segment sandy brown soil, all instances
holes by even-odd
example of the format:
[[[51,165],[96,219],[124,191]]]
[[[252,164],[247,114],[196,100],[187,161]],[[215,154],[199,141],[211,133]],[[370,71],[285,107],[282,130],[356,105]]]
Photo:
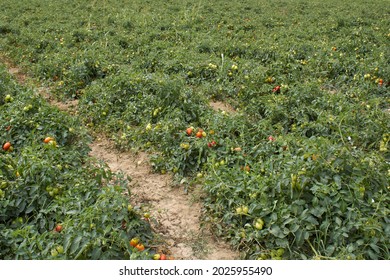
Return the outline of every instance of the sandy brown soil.
[[[216,111],[225,111],[227,113],[233,113],[236,111],[230,105],[220,101],[213,101],[209,103],[212,109],[214,109]]]
[[[201,203],[190,194],[185,194],[182,187],[173,186],[170,175],[153,173],[149,161],[148,155],[142,152],[136,154],[129,152],[121,152],[115,149],[113,142],[101,135],[90,145],[91,149],[90,155],[105,162],[113,172],[121,172],[132,178],[130,200],[134,205],[141,206],[143,211],[151,212],[150,222],[152,227],[161,238],[161,246],[160,250],[173,255],[175,259],[191,260],[195,259],[216,260],[228,260],[239,259],[239,252],[232,250],[226,243],[216,240],[207,229],[201,227]],[[71,114],[77,114],[77,101],[60,102],[52,98],[49,88],[33,85],[36,94],[40,94],[52,105]],[[26,85],[29,77],[19,68],[11,63],[6,57],[0,55],[0,61],[4,63],[8,68],[9,73],[13,75],[19,83]],[[232,108],[221,102],[213,102],[209,104],[216,110],[222,110],[228,112],[235,112]]]
[[[202,230],[200,226],[201,206],[199,202],[195,202],[192,196],[184,193],[183,188],[172,185],[172,179],[169,175],[152,173],[147,154],[140,152],[136,155],[129,152],[119,152],[113,148],[114,144],[106,138],[98,138],[91,145],[91,156],[95,157],[102,160],[107,163],[111,170],[115,172],[120,171],[132,178],[132,188],[131,201],[136,205],[141,205],[147,211],[151,213],[151,224],[155,231],[161,235],[165,243],[165,246],[176,259],[184,259],[188,260],[193,259],[238,259],[238,253],[231,250],[226,244],[217,242],[206,230]]]

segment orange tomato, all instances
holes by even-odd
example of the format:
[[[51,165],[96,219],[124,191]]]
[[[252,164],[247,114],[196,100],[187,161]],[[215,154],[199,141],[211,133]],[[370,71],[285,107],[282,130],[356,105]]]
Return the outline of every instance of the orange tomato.
[[[196,137],[198,138],[202,138],[203,136],[203,132],[199,131],[196,133]]]
[[[11,143],[10,142],[6,142],[3,146],[4,147],[2,147],[4,151],[6,151],[10,149],[11,145]]]
[[[139,238],[133,238],[130,240],[130,244],[132,247],[136,247],[139,243]]]
[[[139,243],[140,244],[137,244],[135,248],[139,251],[140,251],[140,252],[145,250],[145,248],[143,244]]]
[[[49,143],[49,142],[54,140],[55,139],[51,137],[47,137],[44,139],[44,143],[47,143],[45,144]]]
[[[193,131],[193,129],[194,128],[190,127],[186,129],[186,132],[189,137],[192,133]]]
[[[161,254],[160,256],[160,260],[166,260],[167,258],[165,254]]]

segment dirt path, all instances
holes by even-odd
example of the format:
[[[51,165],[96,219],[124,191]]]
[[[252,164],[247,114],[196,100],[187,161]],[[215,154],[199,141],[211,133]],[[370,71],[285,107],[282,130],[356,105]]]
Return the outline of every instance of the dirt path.
[[[159,249],[166,253],[172,254],[175,259],[185,259],[226,260],[239,259],[239,253],[230,249],[226,243],[217,241],[207,229],[201,229],[200,222],[202,206],[194,195],[184,193],[183,188],[173,186],[171,175],[153,174],[147,154],[140,152],[136,154],[129,152],[120,152],[114,147],[114,143],[103,136],[99,136],[90,144],[91,150],[90,155],[105,162],[113,172],[122,172],[131,178],[132,192],[130,197],[131,203],[142,207],[142,211],[151,212],[151,225],[154,230],[161,238],[161,245]],[[41,95],[52,105],[71,114],[77,114],[77,100],[64,103],[52,99],[49,88],[34,86],[36,93]],[[21,69],[14,65],[7,59],[0,55],[0,59],[8,68],[9,73],[13,75],[18,82],[28,86],[28,78]]]
[[[136,205],[141,205],[146,211],[151,213],[151,224],[155,231],[161,235],[165,243],[162,247],[169,251],[176,259],[216,259],[220,260],[225,259],[238,259],[238,254],[234,252],[224,243],[219,243],[213,239],[210,233],[200,228],[201,205],[193,196],[184,194],[183,188],[172,185],[172,180],[170,176],[160,174],[152,173],[147,154],[141,152],[135,155],[129,152],[119,152],[113,148],[113,143],[107,139],[103,138],[98,138],[91,145],[91,155],[106,162],[112,171],[116,172],[120,171],[132,178],[132,197],[131,201]]]

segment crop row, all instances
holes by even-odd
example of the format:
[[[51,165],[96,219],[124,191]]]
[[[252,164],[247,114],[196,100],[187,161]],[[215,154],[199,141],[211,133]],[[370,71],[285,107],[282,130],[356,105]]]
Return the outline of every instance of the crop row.
[[[88,156],[90,138],[78,119],[49,106],[43,99],[30,90],[16,84],[2,65],[0,74],[0,142],[2,147],[0,156],[0,259],[149,259],[147,251],[141,252],[131,247],[129,242],[132,237],[137,236],[148,242],[153,237],[148,223],[141,218],[131,205],[128,196],[124,196],[122,192],[127,192],[127,180],[119,174],[114,174],[105,166]]]

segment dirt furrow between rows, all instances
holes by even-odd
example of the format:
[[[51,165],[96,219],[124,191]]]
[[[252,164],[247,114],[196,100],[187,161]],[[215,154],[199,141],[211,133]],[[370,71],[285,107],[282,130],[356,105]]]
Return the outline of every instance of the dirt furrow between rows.
[[[160,233],[169,251],[178,259],[238,259],[237,253],[231,250],[226,244],[217,242],[206,230],[202,230],[200,225],[201,209],[201,204],[197,202],[189,195],[185,194],[182,188],[172,185],[172,179],[169,175],[152,173],[147,154],[140,152],[136,154],[128,152],[119,152],[113,148],[113,143],[107,139],[103,138],[99,138],[91,144],[91,155],[96,158],[103,160],[110,168],[113,172],[122,172],[132,178],[131,199],[135,205],[142,205],[146,211],[151,212],[151,224],[155,231]]]

